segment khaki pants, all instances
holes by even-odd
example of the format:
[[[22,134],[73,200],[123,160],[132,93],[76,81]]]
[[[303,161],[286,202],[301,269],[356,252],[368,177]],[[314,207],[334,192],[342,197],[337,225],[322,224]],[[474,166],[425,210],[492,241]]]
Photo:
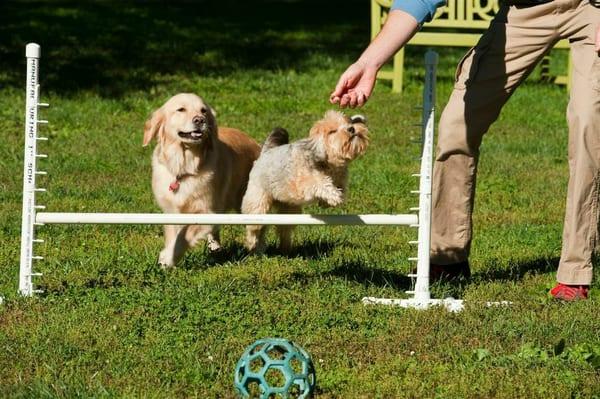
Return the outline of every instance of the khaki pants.
[[[600,10],[590,5],[587,0],[555,0],[549,3],[533,6],[502,6],[490,27],[474,48],[469,51],[458,67],[455,86],[440,120],[439,135],[433,181],[432,247],[431,262],[444,265],[463,261],[468,258],[472,235],[472,216],[479,149],[483,136],[498,116],[501,109],[513,92],[558,40],[567,38],[571,41],[572,63],[572,77],[570,99],[567,112],[569,131],[568,157],[570,174],[564,226],[562,251],[558,273],[558,281],[567,284],[590,284],[592,277],[592,256],[598,240],[600,168],[600,58],[594,49],[595,33],[600,23]]]

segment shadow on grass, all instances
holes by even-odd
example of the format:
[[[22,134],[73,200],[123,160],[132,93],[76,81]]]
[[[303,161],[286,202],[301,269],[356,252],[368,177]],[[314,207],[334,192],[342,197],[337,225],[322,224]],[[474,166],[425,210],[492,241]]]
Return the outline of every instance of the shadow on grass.
[[[215,253],[211,253],[205,249],[193,249],[187,252],[181,267],[187,269],[204,269],[232,262],[240,262],[251,256],[243,245],[237,242],[233,242],[225,246],[219,251]],[[297,258],[301,258],[307,260],[321,259],[327,256],[339,243],[332,241],[307,241],[300,245],[294,246],[290,252],[286,253],[280,252],[276,246],[269,245],[266,250],[264,256],[269,257],[282,257],[290,259]],[[194,255],[194,251],[198,251]]]
[[[96,289],[103,290],[117,289],[130,286],[138,285],[141,287],[152,287],[158,285],[163,285],[168,282],[169,278],[168,270],[164,270],[155,262],[146,263],[142,270],[137,269],[124,266],[116,266],[109,262],[103,267],[88,275],[76,273],[75,275],[59,278],[50,278],[44,281],[39,282],[35,287],[43,291],[39,296],[59,296],[70,290],[77,291],[85,291],[90,292]],[[72,269],[68,265],[66,269]]]
[[[329,255],[330,252],[336,247],[341,246],[340,242],[332,241],[308,241],[304,242],[300,245],[294,245],[289,252],[285,253],[280,252],[275,246],[268,246],[266,253],[269,256],[281,256],[292,259],[293,258],[301,258],[307,260],[316,260],[321,259]]]
[[[557,271],[560,258],[556,257],[551,258],[546,257],[522,262],[512,262],[507,264],[506,267],[500,268],[496,264],[492,265],[484,270],[474,273],[473,280],[482,282],[489,281],[517,281],[522,279],[526,274],[553,273]]]
[[[133,90],[148,90],[167,75],[179,73],[195,75],[223,75],[246,69],[263,69],[268,70],[291,69],[301,70],[314,54],[326,57],[356,57],[369,41],[369,5],[363,0],[267,0],[239,1],[230,0],[124,1],[84,2],[68,0],[64,1],[0,1],[0,86],[22,87],[24,83],[24,47],[27,42],[38,42],[42,47],[42,83],[47,89],[65,94],[83,89],[92,89],[106,97],[119,97]]]
[[[248,255],[244,246],[237,242],[232,242],[220,248],[222,250],[211,253],[205,246],[201,256],[190,256],[191,251],[198,251],[198,249],[193,249],[187,253],[186,253],[182,267],[186,269],[204,269],[215,266],[222,265],[229,262],[235,262],[243,260]],[[203,262],[199,262],[200,259]]]
[[[88,291],[96,289],[105,290],[115,289],[123,287],[127,285],[127,280],[126,276],[120,275],[107,275],[101,272],[96,276],[83,279],[80,278],[73,281],[65,279],[41,282],[36,285],[36,289],[42,290],[39,294],[40,297],[55,296],[60,296],[66,294],[64,293],[70,290],[79,291]],[[145,282],[144,286],[153,285]]]
[[[348,261],[341,264],[325,274],[341,278],[359,283],[366,287],[374,286],[382,288],[391,288],[399,290],[407,290],[412,286],[411,279],[403,273],[376,268],[366,267],[363,263],[356,261]]]

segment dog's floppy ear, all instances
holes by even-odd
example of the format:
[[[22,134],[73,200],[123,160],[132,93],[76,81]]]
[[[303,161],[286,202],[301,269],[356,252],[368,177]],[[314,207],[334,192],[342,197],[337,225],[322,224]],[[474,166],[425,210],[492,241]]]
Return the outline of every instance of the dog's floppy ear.
[[[322,137],[326,134],[326,132],[322,123],[318,122],[316,124],[312,126],[309,132],[309,137],[315,139]]]
[[[319,121],[310,129],[309,134],[312,154],[314,161],[319,162],[327,162],[326,139],[329,129],[328,124],[323,121]]]
[[[328,133],[336,131],[340,127],[340,123],[342,123],[346,120],[343,113],[339,111],[333,110],[328,110],[324,115],[323,119],[317,121],[312,127],[309,132],[309,137],[314,138],[320,137],[324,139],[327,137]]]
[[[151,140],[157,136],[159,130],[163,129],[164,119],[164,112],[162,108],[160,108],[153,112],[151,116],[145,123],[143,141],[143,147],[147,146],[151,141]]]
[[[212,106],[208,105],[207,105],[211,112],[214,118],[218,117],[217,116],[217,113],[215,109]]]
[[[309,137],[315,139],[319,138],[324,139],[331,130],[334,130],[338,127],[333,124],[327,119],[321,119],[314,124],[309,131]]]

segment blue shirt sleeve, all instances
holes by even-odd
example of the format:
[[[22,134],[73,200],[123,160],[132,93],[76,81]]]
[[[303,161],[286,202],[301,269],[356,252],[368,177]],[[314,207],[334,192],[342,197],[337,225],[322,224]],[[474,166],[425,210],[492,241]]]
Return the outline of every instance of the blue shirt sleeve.
[[[431,21],[437,9],[438,8],[446,4],[446,0],[394,0],[392,5],[391,10],[397,9],[405,11],[414,17],[420,25],[421,23]]]

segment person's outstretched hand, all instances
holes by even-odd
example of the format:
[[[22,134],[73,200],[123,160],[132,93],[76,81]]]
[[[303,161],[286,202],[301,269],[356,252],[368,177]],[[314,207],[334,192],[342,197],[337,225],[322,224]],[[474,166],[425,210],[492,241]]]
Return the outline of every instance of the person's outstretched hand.
[[[363,106],[370,96],[374,87],[377,73],[380,67],[396,53],[399,49],[403,47],[418,30],[420,26],[414,16],[402,10],[394,9],[389,14],[386,22],[379,33],[355,63],[349,66],[339,79],[334,91],[330,96],[330,103],[339,104],[342,108],[349,106],[353,108],[357,106]],[[440,5],[444,2],[440,0]]]
[[[343,108],[348,106],[352,108],[363,106],[371,95],[375,83],[377,72],[377,68],[368,66],[360,61],[358,61],[348,67],[346,71],[342,74],[333,92],[330,97],[331,104],[338,104]]]

